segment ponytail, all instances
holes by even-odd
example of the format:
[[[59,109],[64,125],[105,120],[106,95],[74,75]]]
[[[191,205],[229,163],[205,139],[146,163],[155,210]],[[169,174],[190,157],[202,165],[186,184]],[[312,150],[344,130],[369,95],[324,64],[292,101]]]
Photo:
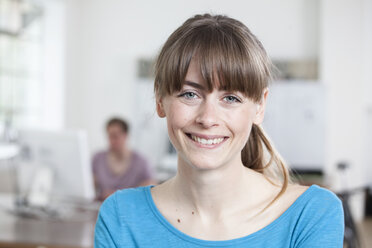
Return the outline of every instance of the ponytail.
[[[260,126],[253,124],[250,136],[247,143],[243,149],[241,153],[242,158],[242,162],[244,166],[263,174],[268,181],[272,184],[278,186],[278,183],[282,185],[281,191],[275,197],[262,211],[264,210],[272,204],[285,192],[287,188],[289,183],[293,183],[289,175],[290,171],[286,164],[274,147],[262,128]]]

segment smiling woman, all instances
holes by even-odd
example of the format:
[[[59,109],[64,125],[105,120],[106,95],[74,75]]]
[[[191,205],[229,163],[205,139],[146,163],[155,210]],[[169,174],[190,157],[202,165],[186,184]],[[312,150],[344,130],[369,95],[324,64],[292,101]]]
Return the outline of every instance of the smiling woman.
[[[163,97],[158,96],[158,112],[160,117],[167,117],[167,122],[170,139],[183,160],[179,160],[179,171],[186,162],[196,168],[216,168],[236,162],[241,163],[241,152],[249,137],[250,131],[253,123],[258,124],[262,121],[263,111],[257,112],[258,107],[263,109],[267,94],[267,90],[263,90],[263,99],[257,104],[244,94],[238,91],[230,91],[214,88],[210,91],[205,80],[202,75],[198,62],[193,58],[189,64],[188,72],[185,77],[185,82],[181,89]]]
[[[343,237],[343,213],[341,201],[330,191],[315,185],[308,187],[295,184],[289,178],[288,168],[273,147],[260,125],[264,117],[269,82],[271,78],[271,63],[262,45],[243,23],[226,16],[204,14],[190,18],[169,37],[162,49],[157,60],[155,84],[156,106],[159,117],[166,118],[169,137],[178,154],[178,171],[176,176],[159,185],[120,191],[107,199],[102,205],[97,222],[95,240],[96,247],[342,247]]]

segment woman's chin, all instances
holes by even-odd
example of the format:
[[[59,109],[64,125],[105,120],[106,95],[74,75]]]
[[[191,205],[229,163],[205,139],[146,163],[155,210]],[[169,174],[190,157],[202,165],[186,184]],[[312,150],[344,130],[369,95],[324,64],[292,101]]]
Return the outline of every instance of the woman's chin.
[[[217,159],[206,160],[200,161],[200,159],[196,161],[194,160],[188,160],[190,161],[186,162],[187,166],[189,166],[194,169],[202,171],[208,171],[215,170],[222,167],[223,165],[224,164],[217,161],[215,160]]]

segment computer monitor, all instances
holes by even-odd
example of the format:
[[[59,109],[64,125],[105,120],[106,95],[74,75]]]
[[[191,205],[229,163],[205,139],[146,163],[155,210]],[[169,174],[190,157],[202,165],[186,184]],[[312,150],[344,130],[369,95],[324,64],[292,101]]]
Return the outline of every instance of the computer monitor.
[[[79,130],[47,131],[42,130],[19,130],[19,141],[21,148],[21,160],[25,163],[34,164],[39,164],[50,168],[53,175],[52,188],[51,192],[52,198],[63,199],[72,199],[93,200],[95,196],[93,177],[91,168],[90,157],[86,132]]]

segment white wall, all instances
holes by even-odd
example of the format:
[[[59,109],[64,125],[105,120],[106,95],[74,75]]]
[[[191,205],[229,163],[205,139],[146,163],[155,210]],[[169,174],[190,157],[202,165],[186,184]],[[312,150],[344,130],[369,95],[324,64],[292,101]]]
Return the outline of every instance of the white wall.
[[[366,21],[371,18],[371,0],[324,0],[321,5],[322,19],[320,44],[321,50],[321,77],[327,88],[327,98],[326,106],[327,110],[326,151],[326,168],[334,190],[362,186],[367,183],[365,174],[370,166],[365,159],[365,154],[371,153],[365,149],[371,132],[368,128],[367,123],[368,112],[365,98],[367,97],[365,91],[371,88],[370,68],[363,67],[365,62],[371,63],[371,55],[365,52],[371,49],[372,43],[366,44],[367,37],[371,36],[371,23]],[[342,181],[336,170],[336,165],[340,162],[347,162],[351,167],[346,179]],[[361,218],[363,211],[363,204],[362,195],[358,195],[359,200],[352,203],[357,220]],[[369,12],[364,10],[369,7]]]
[[[256,1],[235,0],[231,1],[218,0],[200,1],[195,0],[185,1],[176,1],[166,0],[158,1],[86,0],[66,0],[67,6],[66,89],[66,127],[87,127],[91,142],[91,149],[95,150],[105,145],[103,130],[104,121],[113,114],[118,114],[128,118],[133,125],[137,126],[137,110],[140,103],[136,90],[144,86],[138,86],[139,81],[136,77],[136,62],[139,57],[154,57],[168,36],[183,22],[194,14],[207,12],[227,14],[244,22],[261,40],[271,56],[275,58],[318,58],[318,39],[319,1],[293,0],[278,1],[274,0]],[[166,140],[150,140],[156,148],[160,142],[163,146]],[[144,108],[154,108],[154,106],[148,106]],[[155,148],[153,153],[158,153]]]
[[[316,170],[323,171],[325,164],[325,128],[326,124],[325,119],[325,88],[323,83],[317,81],[291,80],[290,82],[286,81],[278,81],[271,85],[264,119],[263,126],[278,151],[292,169],[299,170]]]
[[[363,15],[364,23],[363,25],[365,34],[363,47],[364,53],[363,67],[364,73],[364,96],[364,107],[367,112],[367,115],[364,130],[366,132],[364,145],[364,154],[363,158],[366,166],[364,176],[368,184],[372,187],[372,177],[369,175],[372,175],[372,157],[370,154],[370,150],[372,146],[372,131],[370,127],[372,127],[372,99],[371,95],[372,91],[372,43],[372,0],[364,0],[364,11]]]
[[[44,11],[43,40],[42,39],[43,55],[42,61],[43,69],[43,88],[42,101],[43,105],[42,112],[42,120],[39,121],[43,128],[52,129],[59,129],[64,126],[65,100],[64,89],[65,85],[65,70],[64,66],[65,43],[65,5],[63,1],[53,0],[39,0],[38,2],[44,7]]]

